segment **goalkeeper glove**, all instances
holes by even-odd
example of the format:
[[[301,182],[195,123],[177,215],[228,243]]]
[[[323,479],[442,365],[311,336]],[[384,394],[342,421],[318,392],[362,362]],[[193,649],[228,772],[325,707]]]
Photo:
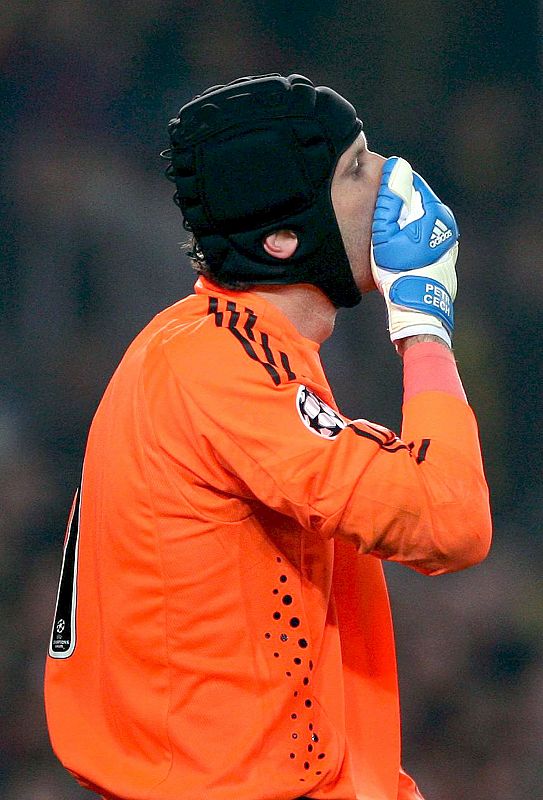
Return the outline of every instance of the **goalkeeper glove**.
[[[458,228],[452,212],[439,199],[426,183],[404,159],[394,156],[385,161],[372,227],[372,272],[377,287],[385,297],[388,313],[390,338],[394,342],[405,337],[423,334],[432,334],[441,338],[450,346],[454,324],[453,305],[457,287],[455,268],[458,248]]]

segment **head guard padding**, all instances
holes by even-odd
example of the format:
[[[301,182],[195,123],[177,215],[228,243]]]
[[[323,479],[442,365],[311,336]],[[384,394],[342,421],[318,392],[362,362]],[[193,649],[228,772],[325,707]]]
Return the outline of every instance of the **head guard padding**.
[[[304,76],[268,76],[241,79],[225,86],[213,87],[184,106],[169,127],[171,145],[169,174],[176,184],[176,197],[184,216],[186,225],[195,235],[211,273],[219,280],[263,284],[311,283],[322,289],[336,306],[353,306],[360,300],[360,293],[354,281],[331,201],[331,182],[338,159],[359,134],[362,125],[350,103],[328,87],[315,87]],[[289,259],[277,260],[263,249],[264,236],[280,229],[289,229],[296,233],[299,243],[296,251]]]

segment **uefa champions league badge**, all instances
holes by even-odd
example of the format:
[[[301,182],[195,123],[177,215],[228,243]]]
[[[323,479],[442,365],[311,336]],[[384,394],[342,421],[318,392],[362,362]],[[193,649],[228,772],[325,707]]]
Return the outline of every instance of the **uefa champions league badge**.
[[[304,425],[314,434],[326,439],[333,439],[348,425],[337,412],[324,402],[313,392],[305,386],[300,386],[297,394],[296,403],[298,413]]]

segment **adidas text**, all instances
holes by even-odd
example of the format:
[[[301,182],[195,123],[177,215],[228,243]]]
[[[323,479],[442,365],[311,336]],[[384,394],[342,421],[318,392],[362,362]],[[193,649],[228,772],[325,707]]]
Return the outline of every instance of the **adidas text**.
[[[432,233],[429,241],[429,245],[432,249],[438,246],[448,239],[452,237],[453,233],[440,219],[436,219],[434,225]]]
[[[429,242],[429,247],[434,248],[441,244],[453,235],[451,230],[449,230],[445,233],[442,233],[437,236],[432,237]]]

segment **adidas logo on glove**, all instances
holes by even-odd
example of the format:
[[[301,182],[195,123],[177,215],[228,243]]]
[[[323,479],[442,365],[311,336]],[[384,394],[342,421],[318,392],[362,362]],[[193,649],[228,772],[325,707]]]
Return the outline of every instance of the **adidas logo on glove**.
[[[447,227],[440,219],[436,218],[430,239],[428,243],[430,248],[434,248],[453,236],[452,230]]]

